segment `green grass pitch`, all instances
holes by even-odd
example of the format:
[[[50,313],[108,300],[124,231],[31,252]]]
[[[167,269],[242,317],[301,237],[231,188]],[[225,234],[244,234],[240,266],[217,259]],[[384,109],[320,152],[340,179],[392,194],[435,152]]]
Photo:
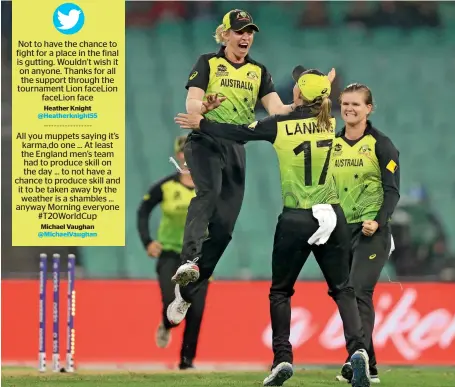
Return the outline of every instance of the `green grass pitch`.
[[[176,371],[151,372],[103,371],[81,371],[71,374],[54,374],[50,372],[41,374],[34,370],[18,369],[9,369],[2,369],[2,377],[1,381],[3,387],[119,387],[182,387],[231,386],[241,387],[262,386],[263,379],[267,376],[267,372],[234,372]],[[392,387],[455,387],[455,368],[428,369],[402,368],[380,369],[381,384],[377,386]],[[348,384],[334,381],[337,369],[323,370],[306,370],[296,367],[294,376],[283,385],[289,387],[309,387],[348,386]]]

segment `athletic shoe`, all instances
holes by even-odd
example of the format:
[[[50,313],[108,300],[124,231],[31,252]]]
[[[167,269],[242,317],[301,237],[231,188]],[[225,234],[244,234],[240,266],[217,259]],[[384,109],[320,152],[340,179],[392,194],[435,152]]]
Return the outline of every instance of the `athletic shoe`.
[[[335,379],[337,380],[337,381],[350,383],[352,379],[353,375],[353,373],[352,366],[350,362],[346,362],[342,367],[341,371],[341,375],[337,375]]]
[[[155,338],[156,344],[159,348],[166,348],[169,344],[171,336],[171,329],[167,329],[162,322],[161,322],[157,329]]]
[[[188,261],[180,266],[172,278],[172,282],[181,286],[185,286],[189,284],[188,283],[197,281],[200,275],[199,268],[196,263],[199,258],[197,257],[192,261]]]
[[[191,361],[183,360],[182,360],[179,365],[179,370],[184,370],[193,369],[195,368],[192,362]]]
[[[184,301],[180,294],[179,285],[175,285],[175,298],[173,302],[168,306],[167,311],[167,317],[170,323],[174,325],[178,325],[184,320],[188,310],[191,305],[191,303]]]
[[[335,379],[335,380],[340,382],[351,383],[352,378],[353,374],[352,367],[350,362],[346,362],[343,366],[341,370],[341,375],[337,375]],[[376,384],[380,384],[380,379],[377,373],[373,374],[371,370],[370,371],[370,383]]]
[[[277,365],[272,371],[268,377],[264,379],[263,386],[282,386],[285,381],[292,377],[293,373],[293,365],[287,362],[282,362]]]
[[[380,379],[378,375],[371,375],[370,373],[370,382],[373,384],[380,384]]]
[[[369,361],[368,353],[362,349],[355,352],[351,357],[350,362],[352,366],[353,375],[351,383],[353,387],[370,387]]]

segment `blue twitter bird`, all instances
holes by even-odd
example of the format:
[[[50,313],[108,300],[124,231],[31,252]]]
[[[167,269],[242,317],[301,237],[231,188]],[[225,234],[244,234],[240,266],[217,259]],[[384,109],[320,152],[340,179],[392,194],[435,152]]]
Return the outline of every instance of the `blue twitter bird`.
[[[77,5],[73,3],[64,3],[59,6],[54,12],[53,17],[53,23],[55,28],[60,32],[67,35],[71,35],[76,33],[80,31],[83,26],[85,21],[85,17],[84,13],[81,8]]]

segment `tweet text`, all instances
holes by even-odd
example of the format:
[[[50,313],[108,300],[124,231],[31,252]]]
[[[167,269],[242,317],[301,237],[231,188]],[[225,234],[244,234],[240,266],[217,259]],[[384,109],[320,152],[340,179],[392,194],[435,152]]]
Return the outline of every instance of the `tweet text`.
[[[12,67],[13,125],[12,212],[12,246],[125,246],[125,6],[124,0],[109,1],[109,17],[105,19],[105,3],[81,0],[76,5],[71,3],[34,2],[18,0],[13,3]],[[62,236],[82,228],[91,230],[93,237],[72,239]],[[39,237],[41,230],[59,230],[52,238]]]

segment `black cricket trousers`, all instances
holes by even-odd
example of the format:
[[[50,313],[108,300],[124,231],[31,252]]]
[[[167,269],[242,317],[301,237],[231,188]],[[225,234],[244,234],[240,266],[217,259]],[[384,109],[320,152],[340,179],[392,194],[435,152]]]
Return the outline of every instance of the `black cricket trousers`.
[[[191,364],[196,355],[197,347],[201,324],[205,307],[206,298],[208,287],[208,281],[200,287],[196,293],[193,301],[187,313],[185,320],[185,326],[180,356],[182,364]],[[158,259],[156,269],[158,276],[162,299],[162,319],[164,326],[168,329],[175,327],[171,324],[167,318],[167,309],[169,305],[175,298],[174,292],[175,286],[172,282],[171,278],[181,263],[180,258],[180,254],[172,251],[163,251],[161,255]]]
[[[289,341],[291,314],[291,298],[294,293],[294,285],[311,251],[314,255],[329,287],[329,294],[337,305],[343,324],[347,351],[351,356],[356,350],[364,348],[364,335],[355,296],[354,290],[349,281],[349,231],[343,211],[339,205],[332,205],[337,216],[337,224],[326,244],[320,245],[309,245],[307,241],[319,227],[317,219],[313,217],[312,210],[296,209],[289,209],[285,208],[279,217],[274,238],[274,243],[272,259],[272,283],[269,296],[273,336],[273,345],[274,359],[272,368],[283,362],[293,363],[292,345]]]
[[[381,272],[387,261],[391,247],[391,232],[390,225],[380,228],[370,237],[366,236],[362,234],[362,223],[349,224],[351,235],[350,268],[350,279],[356,294],[357,302],[365,336],[365,343],[369,358],[370,373],[373,375],[378,375],[377,364],[372,337],[375,321],[375,313],[373,301],[373,296],[375,287],[380,277]]]
[[[200,276],[197,281],[180,288],[181,294],[184,300],[191,303],[195,293],[200,286],[208,281],[221,257],[232,238],[232,234],[243,202],[245,183],[245,168],[246,158],[244,145],[230,140],[216,139],[205,134],[193,132],[188,136],[184,149],[185,160],[190,171],[196,188],[196,195],[190,203],[186,220],[182,253],[182,262],[198,257]]]

